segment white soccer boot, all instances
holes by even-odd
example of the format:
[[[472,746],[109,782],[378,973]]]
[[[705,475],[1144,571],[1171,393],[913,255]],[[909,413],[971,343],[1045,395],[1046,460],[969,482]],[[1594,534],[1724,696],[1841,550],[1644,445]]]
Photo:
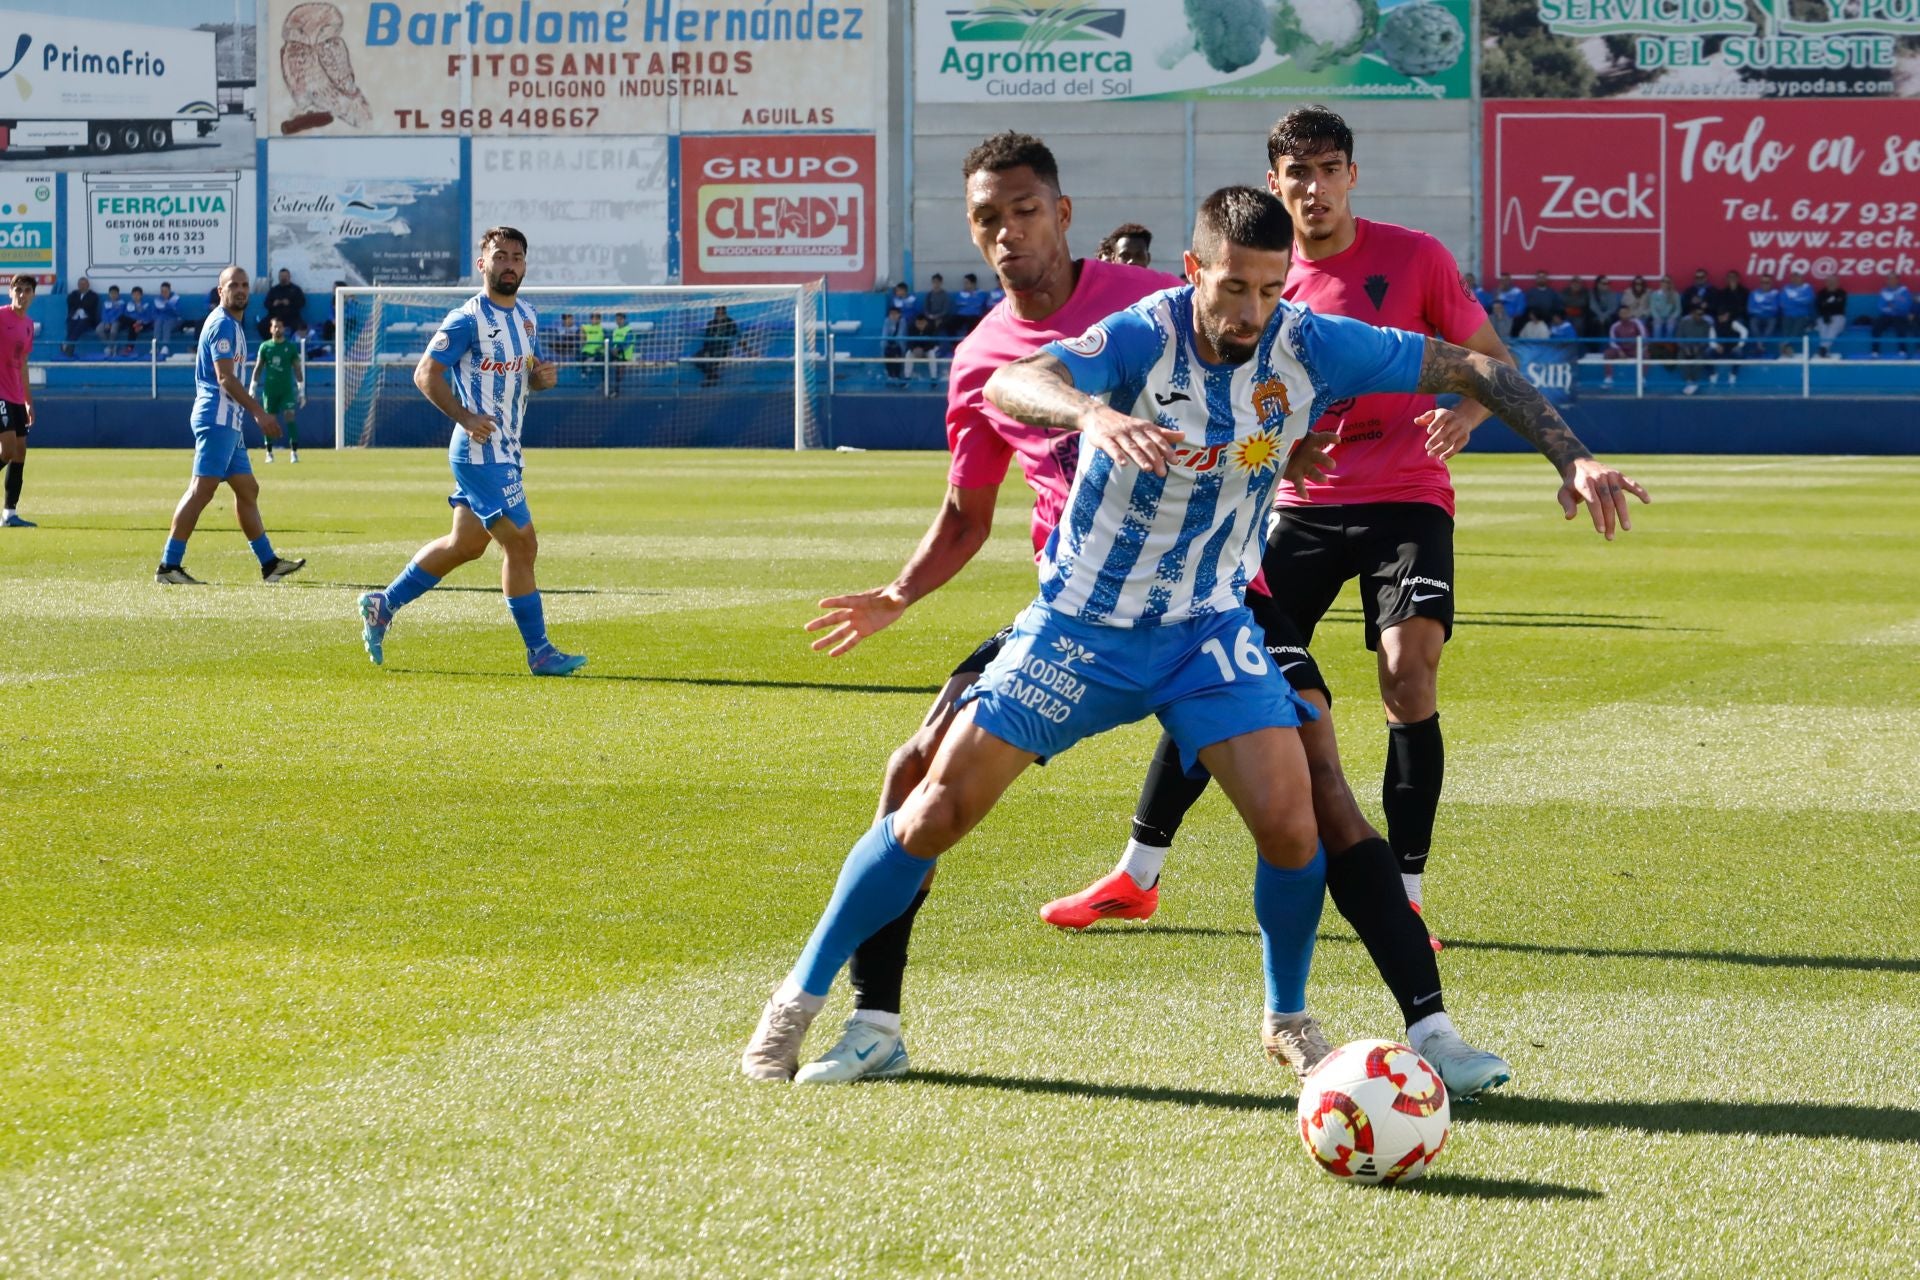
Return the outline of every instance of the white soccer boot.
[[[1414,1048],[1438,1073],[1452,1096],[1458,1100],[1470,1100],[1483,1091],[1499,1087],[1512,1078],[1512,1068],[1504,1059],[1493,1053],[1472,1048],[1455,1030],[1442,1029],[1429,1032]]]
[[[743,1073],[751,1079],[765,1081],[791,1081],[798,1067],[801,1043],[817,1012],[795,1003],[779,1003],[770,998],[764,1006],[758,1025],[742,1056],[741,1065]]]
[[[850,1018],[846,1023],[840,1040],[821,1058],[799,1069],[793,1080],[800,1084],[843,1084],[865,1079],[892,1079],[905,1075],[909,1069],[909,1059],[903,1036],[864,1019]]]

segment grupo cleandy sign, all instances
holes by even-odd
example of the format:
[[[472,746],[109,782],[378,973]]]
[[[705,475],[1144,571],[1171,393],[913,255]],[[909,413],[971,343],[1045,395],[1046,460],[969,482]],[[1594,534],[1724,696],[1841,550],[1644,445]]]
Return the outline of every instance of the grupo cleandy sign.
[[[875,148],[873,135],[688,136],[681,140],[683,273],[684,283],[785,283],[825,278],[837,287],[868,288],[875,278]]]
[[[1846,288],[1878,287],[1888,271],[1910,278],[1920,267],[1920,101],[1574,103],[1562,101],[1488,102],[1484,108],[1486,269],[1523,278],[1543,269],[1553,275],[1672,276],[1683,286],[1696,268],[1706,268],[1717,281],[1730,268],[1749,276],[1839,278]]]
[[[875,129],[885,108],[887,5],[823,3],[819,0],[320,0],[265,0],[260,40],[267,67],[265,129],[273,137],[307,134],[399,135],[641,135],[673,132],[805,128]]]

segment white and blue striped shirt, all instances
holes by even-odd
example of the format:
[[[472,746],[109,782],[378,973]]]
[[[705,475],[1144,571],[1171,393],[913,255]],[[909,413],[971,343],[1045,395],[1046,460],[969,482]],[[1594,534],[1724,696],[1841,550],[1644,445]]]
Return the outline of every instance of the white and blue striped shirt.
[[[216,308],[201,325],[194,368],[195,398],[190,423],[194,428],[217,427],[243,429],[247,415],[240,405],[229,396],[219,383],[215,361],[232,360],[235,373],[244,381],[247,356],[247,344],[242,326],[223,308]]]
[[[449,378],[464,408],[493,418],[500,426],[484,444],[471,438],[463,428],[455,427],[450,443],[450,459],[455,462],[478,464],[490,462],[524,466],[521,440],[529,389],[525,363],[529,356],[540,357],[537,315],[528,303],[517,300],[511,308],[499,308],[482,291],[448,314],[429,345],[429,353],[438,363],[449,367]]]
[[[1078,389],[1106,399],[1116,410],[1185,431],[1164,477],[1117,463],[1083,439],[1076,477],[1062,516],[1040,559],[1040,600],[1051,609],[1082,620],[1120,627],[1151,627],[1236,608],[1261,564],[1265,516],[1289,452],[1333,401],[1374,392],[1415,390],[1424,356],[1424,336],[1313,312],[1284,302],[1278,305],[1251,359],[1239,365],[1209,365],[1194,347],[1193,290],[1183,287],[1157,293],[1100,322],[1080,337],[1041,348],[1064,364]]]

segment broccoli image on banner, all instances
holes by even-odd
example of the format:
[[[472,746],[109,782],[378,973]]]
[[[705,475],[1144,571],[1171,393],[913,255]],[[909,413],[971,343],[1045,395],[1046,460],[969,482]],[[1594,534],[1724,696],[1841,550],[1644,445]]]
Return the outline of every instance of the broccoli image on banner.
[[[1353,59],[1364,50],[1380,23],[1378,0],[1294,0],[1274,6],[1271,30],[1275,50],[1309,72]]]
[[[1188,33],[1161,51],[1157,60],[1162,67],[1169,69],[1197,50],[1214,70],[1225,73],[1236,71],[1261,57],[1269,16],[1267,0],[1183,0],[1189,29]]]
[[[1440,73],[1454,66],[1465,52],[1466,37],[1458,20],[1450,11],[1426,0],[1416,0],[1390,10],[1382,22],[1372,49],[1398,72],[1408,76],[1428,76]]]

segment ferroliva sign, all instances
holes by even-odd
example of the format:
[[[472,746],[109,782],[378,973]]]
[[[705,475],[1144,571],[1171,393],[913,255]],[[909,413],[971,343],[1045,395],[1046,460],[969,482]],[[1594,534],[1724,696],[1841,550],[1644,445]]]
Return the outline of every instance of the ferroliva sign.
[[[1069,0],[916,0],[914,39],[916,98],[919,102],[1088,101],[1297,97],[1334,98],[1468,98],[1471,92],[1468,0],[1301,0],[1271,5],[1262,0],[1141,0],[1100,6]]]

